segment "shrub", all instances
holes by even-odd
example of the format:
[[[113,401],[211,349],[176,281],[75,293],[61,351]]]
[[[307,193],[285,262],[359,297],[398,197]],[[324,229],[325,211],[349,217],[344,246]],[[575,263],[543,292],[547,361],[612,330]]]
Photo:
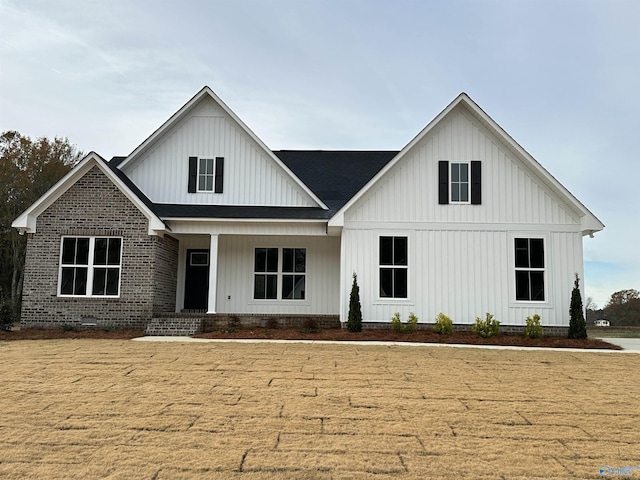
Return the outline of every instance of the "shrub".
[[[301,332],[306,333],[315,333],[319,330],[319,326],[317,321],[313,318],[307,318],[302,322],[301,331]]]
[[[399,312],[395,312],[394,316],[393,316],[391,321],[392,327],[396,332],[403,333],[413,333],[416,329],[419,318],[412,312],[409,314],[409,318],[407,323],[405,325],[402,321]]]
[[[524,336],[530,338],[541,338],[543,335],[543,328],[540,324],[540,317],[538,314],[534,314],[533,318],[528,316],[526,319],[526,325],[524,329]]]
[[[265,324],[265,328],[271,330],[275,330],[279,328],[279,322],[277,318],[273,317],[269,317],[268,319],[267,317]]]
[[[13,309],[9,301],[0,301],[0,330],[7,330],[5,331],[11,330],[14,320],[14,314]]]
[[[62,332],[74,332],[79,330],[78,326],[71,324],[65,324],[61,325]]]
[[[226,326],[224,330],[225,333],[232,333],[236,332],[240,329],[241,323],[240,319],[236,316],[232,316],[228,318]]]
[[[586,323],[585,321],[583,307],[579,285],[579,277],[576,272],[575,277],[574,287],[572,291],[570,307],[570,318],[568,338],[575,339],[583,339],[587,338]]]
[[[436,318],[436,321],[433,328],[434,332],[441,334],[451,334],[453,331],[453,324],[451,319],[447,316],[440,312]]]
[[[362,331],[362,316],[361,305],[359,295],[359,287],[357,283],[357,276],[354,272],[353,277],[352,287],[350,295],[347,329],[350,332],[358,332]]]
[[[485,321],[478,317],[477,316],[476,321],[473,327],[473,332],[478,334],[484,338],[487,338],[496,335],[500,333],[500,322],[494,319],[493,315],[487,312]]]

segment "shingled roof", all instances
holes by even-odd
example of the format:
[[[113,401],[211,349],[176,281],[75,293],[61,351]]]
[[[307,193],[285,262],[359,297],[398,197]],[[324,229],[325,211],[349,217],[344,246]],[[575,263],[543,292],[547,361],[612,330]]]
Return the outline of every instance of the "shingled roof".
[[[147,206],[160,218],[248,218],[283,219],[329,219],[393,158],[397,155],[399,151],[330,151],[316,150],[312,151],[282,150],[273,152],[298,178],[328,206],[329,210],[313,207],[234,206],[220,205],[170,204],[152,202],[117,166],[127,157],[113,157],[108,165]]]

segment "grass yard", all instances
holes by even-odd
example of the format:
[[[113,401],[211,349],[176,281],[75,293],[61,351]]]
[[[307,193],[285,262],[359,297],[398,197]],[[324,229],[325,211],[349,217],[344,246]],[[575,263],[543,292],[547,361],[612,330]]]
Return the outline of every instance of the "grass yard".
[[[212,343],[180,344],[101,340],[45,340],[0,343],[3,370],[0,400],[0,479],[233,479],[498,478],[600,478],[600,467],[640,466],[640,354],[555,351],[519,351],[445,347],[353,345]]]

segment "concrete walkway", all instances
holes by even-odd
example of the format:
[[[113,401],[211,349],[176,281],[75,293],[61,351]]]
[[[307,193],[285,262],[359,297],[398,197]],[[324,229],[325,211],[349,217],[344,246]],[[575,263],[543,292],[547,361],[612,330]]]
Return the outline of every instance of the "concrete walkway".
[[[622,347],[626,351],[637,353],[640,353],[640,338],[609,338],[595,337],[606,342]]]
[[[625,350],[597,349],[554,348],[484,345],[429,343],[399,342],[368,341],[364,342],[352,341],[301,340],[280,340],[258,339],[213,339],[195,338],[184,336],[145,336],[132,339],[133,341],[152,342],[190,342],[203,343],[208,342],[231,343],[276,343],[285,344],[289,343],[308,344],[319,344],[338,345],[342,344],[361,345],[399,346],[414,347],[442,347],[465,348],[474,348],[504,350],[558,351],[581,352],[616,353],[640,353],[640,339],[605,338],[604,341],[620,346]],[[618,342],[626,342],[625,344]]]

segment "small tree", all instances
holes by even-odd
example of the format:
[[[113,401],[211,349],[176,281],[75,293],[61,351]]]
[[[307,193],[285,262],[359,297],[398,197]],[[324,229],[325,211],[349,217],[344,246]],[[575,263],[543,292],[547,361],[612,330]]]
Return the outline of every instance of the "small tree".
[[[586,323],[584,316],[583,306],[579,284],[579,277],[576,272],[575,277],[574,287],[572,291],[570,307],[570,320],[568,338],[575,339],[582,339],[587,338]]]
[[[359,287],[357,283],[357,276],[354,272],[352,287],[350,295],[347,329],[350,332],[358,332],[362,331],[362,314],[359,293]]]

